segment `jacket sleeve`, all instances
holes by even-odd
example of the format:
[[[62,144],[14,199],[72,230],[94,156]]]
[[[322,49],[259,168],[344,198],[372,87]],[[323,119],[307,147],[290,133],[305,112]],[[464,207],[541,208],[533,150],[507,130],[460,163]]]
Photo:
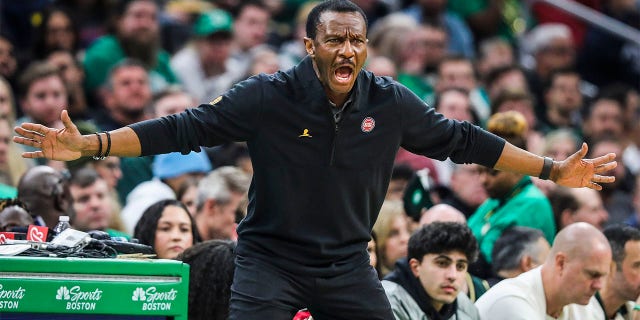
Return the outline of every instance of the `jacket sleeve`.
[[[398,86],[397,94],[399,109],[400,107],[403,128],[402,147],[413,153],[420,154],[438,160],[444,160],[449,158],[456,163],[477,163],[489,167],[493,167],[497,161],[505,144],[504,140],[470,123],[448,119],[436,112],[434,108],[428,106],[414,94],[404,86]]]
[[[194,151],[199,152],[201,146],[214,146],[230,141],[247,141],[258,132],[260,125],[259,119],[263,103],[263,90],[265,86],[263,76],[253,77],[237,84],[231,89],[222,95],[214,99],[208,104],[204,104],[181,113],[130,125],[141,141],[141,156],[179,151],[184,154]]]

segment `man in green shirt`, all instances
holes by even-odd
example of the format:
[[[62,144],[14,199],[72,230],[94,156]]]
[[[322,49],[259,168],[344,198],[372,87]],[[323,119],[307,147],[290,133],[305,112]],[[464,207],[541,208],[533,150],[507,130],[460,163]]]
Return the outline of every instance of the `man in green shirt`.
[[[160,48],[159,24],[157,19],[158,8],[153,0],[135,0],[123,2],[117,20],[115,34],[103,36],[95,41],[87,50],[83,65],[86,76],[85,81],[85,87],[93,95],[106,81],[108,73],[112,66],[126,58],[132,58],[141,61],[150,73],[150,83],[154,92],[158,91],[168,84],[178,82],[169,65],[169,54]]]
[[[553,243],[556,229],[552,208],[546,196],[534,185],[529,177],[521,174],[501,171],[484,167],[479,167],[480,177],[489,197],[476,211],[469,219],[468,224],[478,241],[480,252],[479,262],[471,272],[482,278],[489,278],[491,274],[490,266],[491,262],[491,253],[495,242],[507,228],[514,226],[525,226],[541,230],[549,243]],[[488,122],[489,131],[501,136],[514,145],[524,148],[526,141],[522,133],[507,126],[513,123],[519,123],[526,127],[524,118],[521,114],[513,112],[495,114]]]

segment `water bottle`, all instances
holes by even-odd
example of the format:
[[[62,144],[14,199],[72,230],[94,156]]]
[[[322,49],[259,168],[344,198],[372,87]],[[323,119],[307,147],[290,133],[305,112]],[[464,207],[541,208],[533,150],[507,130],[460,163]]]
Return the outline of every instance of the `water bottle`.
[[[59,216],[59,220],[58,224],[54,227],[53,232],[54,236],[56,236],[63,232],[65,230],[69,228],[70,228],[69,220],[69,216],[64,215],[60,215],[62,216]]]

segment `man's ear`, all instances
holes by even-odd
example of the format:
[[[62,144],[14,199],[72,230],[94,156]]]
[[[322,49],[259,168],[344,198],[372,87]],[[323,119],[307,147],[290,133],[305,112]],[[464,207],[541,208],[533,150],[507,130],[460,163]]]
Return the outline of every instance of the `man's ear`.
[[[525,272],[530,270],[534,268],[533,260],[530,255],[525,255],[521,258],[520,263],[520,268],[522,272]]]
[[[414,258],[412,258],[409,260],[409,264],[412,272],[415,277],[418,277],[419,274],[418,269],[420,265],[420,261]]]
[[[566,263],[566,257],[565,253],[561,252],[557,252],[554,258],[555,264],[555,270],[561,274],[565,271]]]
[[[567,226],[572,223],[574,222],[573,219],[573,217],[574,211],[570,209],[564,209],[560,214],[560,222],[563,226]]]
[[[304,41],[305,49],[308,55],[309,55],[312,57],[316,56],[315,55],[315,49],[313,41],[313,39],[306,37],[304,37]]]
[[[209,214],[207,215],[211,215],[215,214],[216,211],[215,210],[217,203],[215,199],[207,199],[204,204],[205,211]]]

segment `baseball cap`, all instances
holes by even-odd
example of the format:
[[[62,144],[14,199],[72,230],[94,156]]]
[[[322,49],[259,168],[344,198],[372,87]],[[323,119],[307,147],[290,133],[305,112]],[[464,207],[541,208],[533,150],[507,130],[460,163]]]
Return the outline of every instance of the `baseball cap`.
[[[205,152],[194,152],[184,155],[179,152],[173,152],[175,153],[162,154],[155,156],[152,166],[153,175],[160,179],[172,178],[189,173],[203,173],[205,174],[212,170],[211,164]]]
[[[193,27],[193,31],[194,35],[202,37],[208,36],[214,33],[221,32],[231,33],[232,31],[233,20],[230,14],[223,10],[219,9],[215,9],[204,13],[199,16],[195,23]]]

